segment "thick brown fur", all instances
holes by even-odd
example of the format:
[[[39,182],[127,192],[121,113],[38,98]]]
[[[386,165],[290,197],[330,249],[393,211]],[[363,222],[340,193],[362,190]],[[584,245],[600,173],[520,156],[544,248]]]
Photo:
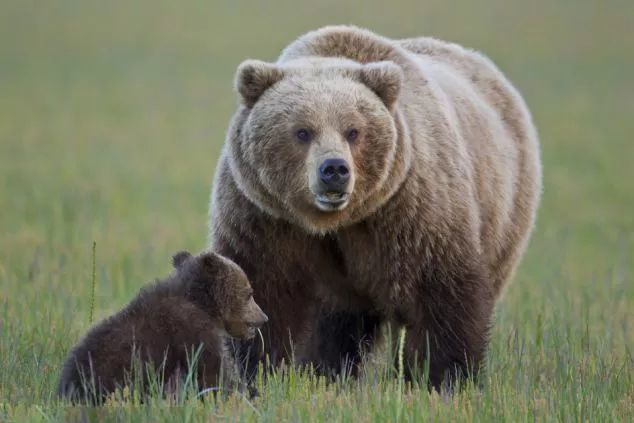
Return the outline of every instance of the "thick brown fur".
[[[173,256],[174,272],[166,279],[144,288],[123,310],[96,325],[69,354],[62,371],[58,391],[60,396],[76,401],[100,402],[118,387],[122,388],[134,381],[133,361],[147,389],[147,371],[153,371],[155,375],[162,376],[165,386],[176,386],[189,370],[200,347],[196,370],[199,389],[221,385],[232,389],[238,379],[232,355],[226,350],[225,341],[226,335],[244,338],[252,337],[256,328],[263,324],[267,318],[252,298],[252,289],[243,271],[231,261],[214,253],[205,253],[195,257],[186,252],[180,252]]]
[[[235,82],[243,100],[232,121],[215,179],[212,198],[210,235],[212,247],[236,261],[246,272],[263,307],[270,312],[271,322],[266,329],[266,349],[274,364],[294,351],[295,358],[327,368],[346,358],[359,359],[350,345],[372,339],[378,326],[386,322],[407,327],[405,353],[411,371],[417,370],[429,358],[429,382],[436,388],[451,375],[476,372],[486,351],[494,304],[516,268],[533,227],[541,189],[541,172],[537,134],[521,96],[485,56],[457,45],[428,38],[392,40],[355,27],[338,26],[310,32],[288,46],[275,64],[250,60],[240,65]],[[342,209],[325,211],[314,204],[313,176],[321,158],[334,154],[352,163],[349,199]],[[293,135],[302,127],[309,127],[314,135],[310,142],[299,142]],[[252,360],[262,355],[254,343],[244,343]],[[359,136],[353,143],[344,138],[349,127],[359,128]]]

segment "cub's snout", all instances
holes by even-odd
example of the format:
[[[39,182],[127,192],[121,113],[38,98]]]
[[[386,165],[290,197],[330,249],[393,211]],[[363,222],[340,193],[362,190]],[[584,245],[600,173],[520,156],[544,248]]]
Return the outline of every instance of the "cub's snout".
[[[268,317],[262,310],[252,297],[249,301],[246,321],[247,325],[253,327],[258,328],[268,322]]]

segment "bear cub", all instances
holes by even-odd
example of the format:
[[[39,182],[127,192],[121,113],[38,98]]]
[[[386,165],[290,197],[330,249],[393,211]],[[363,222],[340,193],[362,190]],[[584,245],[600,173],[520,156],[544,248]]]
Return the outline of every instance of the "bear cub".
[[[118,387],[122,388],[133,381],[148,386],[148,373],[161,377],[168,387],[180,383],[187,373],[193,357],[197,354],[196,375],[199,389],[221,385],[232,388],[237,380],[235,365],[225,346],[226,336],[244,339],[252,338],[258,328],[269,320],[254,300],[252,288],[243,270],[231,260],[211,252],[195,256],[183,251],[174,255],[172,261],[175,269],[168,278],[141,289],[140,293],[124,309],[93,327],[77,346],[71,350],[62,370],[58,390],[59,396],[75,401],[100,402]]]

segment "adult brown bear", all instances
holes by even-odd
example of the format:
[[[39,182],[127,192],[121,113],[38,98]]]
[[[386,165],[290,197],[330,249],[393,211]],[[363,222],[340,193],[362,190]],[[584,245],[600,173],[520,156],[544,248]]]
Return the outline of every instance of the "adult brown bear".
[[[232,120],[216,174],[211,205],[210,243],[214,249],[238,262],[253,283],[256,299],[272,318],[266,330],[266,351],[274,364],[293,353],[296,360],[313,362],[320,368],[336,368],[344,359],[355,363],[362,339],[371,343],[378,325],[387,322],[407,327],[405,354],[410,370],[429,359],[429,382],[436,388],[450,376],[476,371],[486,350],[494,304],[521,257],[533,225],[542,185],[538,139],[529,113],[520,95],[486,57],[456,45],[428,38],[392,40],[356,27],[336,26],[310,32],[289,45],[275,64],[248,60],[237,71],[236,86],[242,101]],[[247,344],[250,368],[263,356],[257,343]]]

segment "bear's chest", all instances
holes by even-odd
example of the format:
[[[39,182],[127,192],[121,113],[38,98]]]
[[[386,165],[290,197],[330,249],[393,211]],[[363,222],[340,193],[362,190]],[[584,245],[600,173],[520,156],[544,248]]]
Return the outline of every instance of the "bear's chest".
[[[400,263],[390,259],[394,256],[386,252],[386,247],[390,241],[386,237],[366,225],[361,224],[338,232],[325,238],[325,250],[329,256],[332,263],[342,276],[340,280],[335,282],[361,296],[369,298],[378,305],[382,298],[388,298],[397,280],[396,276],[399,272]]]

